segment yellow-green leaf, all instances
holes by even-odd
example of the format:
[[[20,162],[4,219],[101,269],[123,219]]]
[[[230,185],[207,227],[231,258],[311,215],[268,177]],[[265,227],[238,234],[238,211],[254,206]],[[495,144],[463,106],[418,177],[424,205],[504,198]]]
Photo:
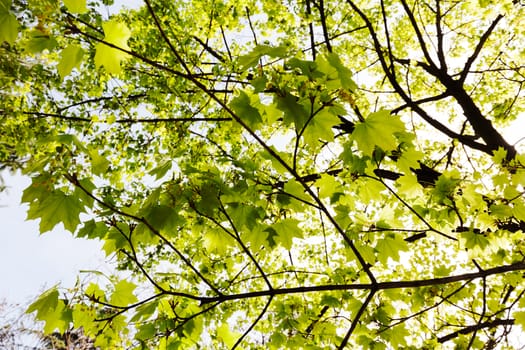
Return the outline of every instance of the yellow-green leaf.
[[[240,91],[238,96],[236,96],[230,103],[231,107],[236,113],[250,128],[255,129],[262,123],[262,117],[258,109],[252,106],[250,100],[253,95],[248,92]],[[255,98],[259,98],[256,94]]]
[[[87,10],[86,4],[86,0],[64,0],[64,3],[67,8],[69,12],[81,14],[86,12]]]
[[[41,294],[31,305],[27,308],[26,313],[31,313],[37,311],[37,319],[42,319],[56,308],[58,301],[59,293],[56,285]]]
[[[19,25],[18,21],[14,15],[8,11],[7,11],[0,7],[0,43],[5,41],[11,44],[17,39]],[[10,5],[7,9],[9,10]]]
[[[391,116],[389,111],[385,110],[380,110],[369,115],[364,122],[356,123],[355,128],[352,134],[353,139],[357,142],[360,150],[366,155],[371,155],[376,145],[385,151],[396,149],[398,144],[395,133],[401,132],[405,130],[405,126],[398,116]]]
[[[136,287],[137,286],[133,283],[125,280],[120,280],[116,285],[113,293],[110,298],[110,304],[118,306],[126,306],[133,303],[137,302],[137,297],[133,293]]]
[[[33,54],[41,52],[45,50],[50,51],[54,49],[57,44],[56,39],[52,36],[39,30],[34,30],[29,33],[29,38],[25,45],[28,52]]]
[[[464,240],[465,248],[470,249],[479,248],[481,251],[485,249],[490,243],[486,236],[484,234],[473,232],[475,231],[470,230],[462,233],[461,232],[461,236]]]
[[[289,250],[292,246],[293,242],[293,238],[303,238],[302,230],[298,226],[299,221],[295,219],[288,218],[280,221],[272,226],[279,235],[274,239],[279,243],[281,243],[284,248]]]
[[[375,247],[377,251],[377,259],[383,263],[383,264],[387,264],[388,258],[391,258],[395,261],[399,261],[399,251],[407,251],[408,249],[407,243],[400,237],[397,235],[387,235],[384,239],[380,239]]]
[[[32,202],[28,211],[27,220],[40,219],[40,234],[51,230],[59,223],[63,223],[65,229],[66,229],[73,233],[80,222],[79,215],[83,211],[83,207],[78,198],[72,195],[67,195],[62,192],[57,190],[52,192],[41,200]]]
[[[525,331],[525,311],[518,311],[513,313],[513,316],[517,325],[518,325],[523,329],[521,330]]]
[[[102,175],[106,172],[109,167],[110,164],[108,160],[104,157],[100,155],[96,149],[93,149],[93,150],[89,152],[91,160],[91,166],[92,170],[95,175]]]
[[[224,322],[221,326],[217,328],[217,338],[221,341],[229,348],[230,348],[234,345],[240,335],[236,332],[232,332],[229,327],[228,323]]]
[[[57,68],[59,75],[63,78],[71,72],[73,68],[78,67],[81,63],[84,52],[82,48],[78,45],[71,44],[61,51],[61,58],[58,64]]]
[[[102,66],[106,69],[108,73],[117,74],[121,72],[120,63],[129,55],[121,50],[109,46],[104,43],[98,43],[96,46],[96,53],[94,58],[96,66]],[[131,33],[126,25],[116,20],[110,20],[102,25],[104,30],[105,36],[104,40],[109,43],[115,45],[115,46],[124,50],[129,50],[127,43]]]

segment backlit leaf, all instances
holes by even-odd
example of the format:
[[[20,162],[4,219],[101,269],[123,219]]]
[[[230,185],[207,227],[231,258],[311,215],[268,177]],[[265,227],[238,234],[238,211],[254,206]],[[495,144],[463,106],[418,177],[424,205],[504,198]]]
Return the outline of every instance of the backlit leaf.
[[[490,242],[484,234],[478,233],[471,230],[467,230],[469,231],[462,232],[461,235],[465,242],[465,248],[472,249],[479,248],[480,250],[484,250],[490,243]]]
[[[408,251],[408,246],[406,242],[401,238],[397,235],[388,235],[384,238],[379,240],[376,246],[377,253],[377,259],[383,263],[383,264],[387,264],[388,258],[390,258],[395,261],[399,261],[399,251]]]
[[[250,100],[250,96],[247,92],[243,91],[239,91],[238,96],[233,99],[230,104],[232,108],[235,112],[247,125],[253,129],[256,129],[262,122],[262,118],[260,113],[258,109],[252,106]]]
[[[285,57],[288,49],[284,46],[279,46],[275,47],[268,45],[258,45],[249,53],[239,57],[238,61],[241,68],[243,70],[250,68],[258,64],[259,60],[264,56],[277,57]]]
[[[309,115],[304,106],[298,103],[298,97],[288,93],[283,96],[279,96],[276,98],[277,102],[277,108],[283,112],[283,122],[287,125],[294,123],[296,130],[300,131],[309,119]]]
[[[371,114],[362,122],[355,123],[355,128],[352,134],[352,138],[356,141],[360,150],[366,155],[371,155],[376,145],[382,149],[382,150],[387,151],[396,149],[398,144],[395,134],[405,130],[404,124],[403,124],[398,116],[391,116],[389,111],[383,110]]]
[[[69,12],[81,14],[86,12],[87,10],[86,4],[86,0],[64,0],[64,3],[67,8]]]
[[[128,57],[128,54],[116,48],[111,47],[103,43],[96,43],[95,65],[102,66],[106,69],[108,73],[116,74],[120,73],[121,68],[120,65],[121,61]],[[109,43],[114,45],[119,48],[125,50],[129,50],[127,43],[128,40],[131,35],[131,32],[125,24],[116,20],[109,20],[102,25],[104,30],[105,36],[104,40]]]
[[[38,30],[34,30],[29,33],[29,38],[26,44],[26,49],[31,53],[39,53],[45,50],[52,51],[57,44],[56,39],[50,35],[45,33]]]
[[[299,221],[295,219],[283,219],[272,226],[278,234],[278,236],[276,239],[277,242],[282,244],[285,249],[291,249],[293,242],[293,238],[303,238],[302,230],[298,226]]]
[[[80,214],[83,210],[83,206],[75,196],[65,194],[61,191],[55,190],[48,195],[41,201],[36,201],[31,203],[30,208],[28,212],[27,219],[40,219],[40,234],[52,230],[58,223],[63,223],[65,229],[66,229],[73,233],[80,222]]]
[[[110,298],[109,302],[114,305],[119,306],[126,306],[137,301],[137,297],[133,294],[136,287],[135,284],[126,280],[121,280],[114,286],[114,290]]]
[[[56,285],[41,294],[31,305],[27,308],[26,313],[31,313],[36,311],[38,319],[43,319],[46,315],[54,310],[58,306],[58,301],[59,293]]]
[[[60,61],[57,66],[58,72],[63,79],[66,76],[71,72],[73,68],[78,67],[81,63],[84,52],[82,48],[78,45],[72,44],[63,49],[61,53],[61,57]]]
[[[11,2],[6,0],[2,0],[2,6],[0,6],[0,43],[5,41],[11,44],[15,41],[18,35],[19,22],[18,21],[14,14],[9,11]]]

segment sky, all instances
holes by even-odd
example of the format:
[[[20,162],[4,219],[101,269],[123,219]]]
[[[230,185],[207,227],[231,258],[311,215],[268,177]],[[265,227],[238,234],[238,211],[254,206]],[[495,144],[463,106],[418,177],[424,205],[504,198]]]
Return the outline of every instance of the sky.
[[[19,174],[10,174],[5,171],[1,173],[8,190],[0,193],[0,267],[0,298],[12,303],[26,303],[43,291],[61,282],[66,288],[74,285],[79,270],[100,270],[107,271],[110,267],[105,262],[105,255],[101,249],[102,242],[76,239],[69,232],[64,230],[61,224],[56,226],[54,230],[40,235],[38,227],[39,221],[25,221],[28,204],[20,204],[22,192],[30,183],[30,179]]]

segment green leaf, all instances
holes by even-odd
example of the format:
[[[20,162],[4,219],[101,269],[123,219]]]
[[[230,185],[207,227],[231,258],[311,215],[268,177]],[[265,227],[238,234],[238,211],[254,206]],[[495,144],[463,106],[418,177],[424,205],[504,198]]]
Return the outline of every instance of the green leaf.
[[[87,12],[86,1],[87,0],[64,0],[64,4],[67,8],[69,12],[74,13],[81,14]]]
[[[106,225],[102,222],[97,222],[93,219],[92,219],[84,223],[83,227],[78,231],[76,236],[78,237],[90,239],[103,239],[107,233],[108,229]]]
[[[90,149],[89,153],[91,160],[91,167],[93,174],[98,175],[104,175],[107,171],[110,165],[110,162],[104,157],[100,155],[97,149]]]
[[[239,91],[239,94],[231,101],[230,106],[234,111],[252,130],[256,130],[256,128],[263,122],[262,117],[258,109],[251,105],[251,98],[258,98],[258,96],[250,94],[244,91]]]
[[[59,293],[56,285],[44,292],[27,308],[26,313],[31,313],[37,311],[37,318],[42,320],[56,308],[58,304]]]
[[[238,62],[241,70],[245,70],[252,67],[256,66],[261,58],[266,55],[272,57],[280,57],[282,58],[286,56],[288,50],[286,46],[279,46],[275,47],[267,45],[256,45],[250,53],[243,55],[238,58]]]
[[[0,43],[5,41],[10,44],[14,43],[18,35],[19,22],[18,21],[14,14],[9,11],[10,7],[10,1],[2,0],[2,6],[0,6]]]
[[[484,234],[477,233],[472,230],[470,230],[461,233],[461,237],[465,242],[465,248],[469,249],[473,249],[478,248],[483,251],[488,245],[489,247],[490,242]]]
[[[525,332],[525,311],[516,311],[511,315],[514,317],[516,324],[520,326],[523,332],[524,330]]]
[[[232,245],[233,247],[236,243],[235,239],[229,235],[221,230],[210,230],[205,233],[204,238],[204,247],[210,252],[221,255],[225,253]]]
[[[499,219],[505,219],[511,217],[513,212],[511,207],[507,205],[503,204],[494,204],[489,207],[489,209],[491,214],[495,217]]]
[[[284,248],[288,250],[291,249],[293,242],[293,238],[302,238],[303,236],[302,230],[298,226],[299,221],[295,219],[287,218],[280,221],[273,225],[273,229],[274,228],[278,235],[275,239],[277,243],[281,243]]]
[[[512,215],[518,219],[518,220],[525,221],[525,203],[521,202],[515,202],[512,209]]]
[[[103,66],[109,74],[119,74],[121,69],[120,64],[128,55],[128,54],[118,49],[109,46],[103,43],[98,43],[96,46],[96,53],[94,59],[96,66]],[[125,24],[114,19],[106,22],[102,25],[104,30],[105,36],[104,40],[107,42],[125,50],[129,50],[127,43],[128,40],[131,35],[131,32]]]
[[[147,319],[156,312],[159,304],[159,301],[156,299],[154,300],[141,305],[136,308],[136,312],[130,320],[130,322],[134,322]]]
[[[54,331],[57,330],[62,333],[68,328],[69,324],[72,320],[72,313],[66,306],[65,302],[59,298],[59,293],[56,285],[43,293],[27,308],[26,313],[30,313],[37,312],[36,318],[42,321],[45,321],[44,332],[46,334],[50,334]]]
[[[34,30],[29,33],[29,40],[27,41],[25,46],[28,52],[33,54],[41,52],[45,50],[52,51],[56,47],[57,43],[56,39],[48,34],[42,32],[38,30]]]
[[[63,300],[58,300],[57,307],[50,313],[46,316],[44,330],[44,334],[50,334],[56,331],[61,334],[65,332],[69,327],[71,321],[72,323],[72,313]]]
[[[385,265],[387,264],[389,258],[395,261],[399,261],[399,251],[408,251],[408,246],[406,242],[401,238],[397,235],[387,235],[384,239],[380,239],[375,247],[377,251],[377,259]]]
[[[370,264],[374,264],[376,260],[376,255],[374,249],[370,245],[361,243],[357,240],[354,244],[356,248],[360,253],[363,258]],[[356,258],[353,252],[352,253],[349,247],[347,251],[351,252],[353,258]],[[387,256],[384,257],[387,258]]]
[[[320,63],[319,66],[319,70],[324,72],[331,80],[338,80],[327,86],[337,89],[341,87],[348,91],[354,91],[357,87],[356,83],[352,79],[352,71],[343,65],[342,61],[337,54],[333,53],[329,53],[319,57],[316,61]]]
[[[332,197],[336,191],[340,190],[341,186],[340,183],[335,180],[334,176],[327,174],[321,174],[320,179],[315,182],[316,185],[319,189],[319,197],[321,198]]]
[[[311,200],[310,199],[309,195],[306,193],[304,188],[301,183],[298,182],[294,179],[290,179],[290,180],[286,182],[283,189],[285,193],[292,195],[294,199],[296,198],[300,200],[307,201]]]
[[[32,182],[23,192],[21,200],[22,203],[31,203],[37,201],[46,196],[52,191],[51,187],[53,183],[53,180],[51,176],[46,174],[47,175],[40,175],[32,178]]]
[[[441,204],[446,203],[453,197],[455,189],[459,183],[459,180],[445,175],[441,175],[435,183],[435,186],[432,193],[435,197],[436,201]]]
[[[138,299],[133,293],[136,287],[135,284],[126,280],[121,280],[114,286],[114,290],[109,300],[110,304],[117,306],[127,306],[130,304],[135,303]]]
[[[341,307],[341,301],[337,298],[333,296],[325,294],[324,294],[322,298],[321,299],[321,305],[325,305],[337,308]]]
[[[243,237],[246,241],[250,243],[250,247],[254,249],[258,249],[262,246],[268,244],[268,231],[266,231],[267,228],[262,225],[256,225],[252,228],[245,231]]]
[[[298,98],[291,94],[287,93],[283,96],[276,96],[277,104],[277,108],[283,112],[283,121],[285,125],[290,125],[288,124],[294,123],[296,130],[300,131],[309,119],[309,114],[303,105],[298,102]]]
[[[152,207],[144,214],[148,222],[149,223],[162,234],[173,234],[180,225],[184,223],[184,218],[180,216],[177,210],[171,207],[162,205]]]
[[[82,60],[83,55],[84,51],[79,45],[71,44],[61,51],[61,57],[60,61],[57,66],[58,74],[63,78],[68,75],[72,70],[74,68],[79,66]]]
[[[394,150],[397,148],[398,144],[395,134],[405,130],[405,126],[398,116],[391,116],[389,111],[381,110],[382,111],[375,112],[369,115],[364,122],[359,122],[355,124],[355,128],[352,134],[352,138],[356,141],[361,151],[366,155],[371,155],[376,145],[385,151]]]
[[[7,12],[9,12],[12,4],[12,1],[10,0],[0,0],[0,13]]]
[[[495,164],[496,164],[502,165],[506,158],[507,152],[503,147],[499,147],[496,151],[493,152],[493,156],[492,159]]]
[[[129,243],[128,238],[122,233],[126,232],[127,228],[124,223],[118,223],[118,228],[112,227],[108,230],[106,235],[104,238],[104,242],[103,249],[108,257],[111,254],[120,249],[129,247]]]
[[[135,335],[135,339],[144,341],[151,338],[155,335],[157,330],[154,324],[148,323],[145,324],[139,327],[137,332]]]
[[[75,304],[73,307],[72,314],[73,324],[75,328],[80,328],[82,327],[86,335],[91,336],[95,335],[97,328],[98,323],[94,321],[96,319],[96,315],[95,310],[83,304]]]
[[[155,176],[156,180],[158,180],[164,177],[172,167],[172,160],[167,160],[159,165],[159,166],[153,169],[149,172],[150,175]]]
[[[406,337],[410,336],[411,333],[407,330],[403,323],[399,325],[395,326],[395,328],[388,329],[386,332],[385,336],[389,341],[391,345],[395,348],[400,349],[407,345]]]
[[[66,229],[73,233],[78,225],[80,224],[80,214],[83,210],[83,206],[77,197],[72,195],[66,195],[62,191],[56,190],[50,193],[42,199],[31,203],[27,216],[27,220],[40,219],[40,234],[51,230],[59,223],[63,223],[65,229]]]
[[[253,229],[259,219],[264,216],[264,212],[261,208],[241,203],[232,203],[231,205],[233,209],[231,215],[232,219],[238,227],[246,227],[250,229]]]
[[[222,325],[217,328],[217,338],[222,342],[229,348],[233,348],[232,347],[235,343],[240,335],[236,332],[231,331],[229,326],[227,322],[223,322]]]
[[[105,301],[106,299],[104,291],[96,284],[91,282],[85,290],[85,294],[91,298],[91,299],[101,301]]]
[[[323,109],[310,120],[307,126],[303,135],[305,140],[309,145],[314,146],[320,144],[319,140],[330,141],[334,141],[334,135],[332,127],[339,124],[340,122],[339,118],[325,109]]]
[[[322,77],[323,75],[322,73],[317,70],[317,65],[315,61],[302,60],[295,58],[291,58],[293,59],[288,60],[286,64],[288,68],[299,68],[301,72],[301,74],[306,76],[311,80]]]
[[[400,193],[401,193],[407,198],[415,198],[419,197],[423,195],[423,188],[417,179],[416,175],[411,172],[399,178],[396,182],[397,187]]]

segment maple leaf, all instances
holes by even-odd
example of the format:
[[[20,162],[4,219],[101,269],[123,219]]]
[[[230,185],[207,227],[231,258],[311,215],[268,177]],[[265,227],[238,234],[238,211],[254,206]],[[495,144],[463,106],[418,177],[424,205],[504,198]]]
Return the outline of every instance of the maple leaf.
[[[74,232],[76,228],[80,223],[79,215],[83,210],[83,206],[77,197],[72,195],[67,195],[60,191],[56,190],[52,192],[42,200],[35,201],[31,203],[30,208],[28,212],[27,219],[40,219],[40,232],[43,233],[51,230],[59,223],[63,223],[65,229]]]
[[[96,46],[96,53],[94,58],[96,66],[103,66],[109,73],[116,74],[120,73],[120,63],[127,57],[126,53],[110,46],[104,43],[98,43]],[[116,20],[110,20],[102,25],[105,35],[104,41],[124,50],[129,50],[127,43],[131,33],[127,26],[123,23],[119,22]]]
[[[87,0],[64,0],[64,5],[68,8],[69,12],[81,14],[87,12],[86,1]]]
[[[14,14],[10,12],[11,2],[9,1],[0,1],[0,43],[6,41],[11,44],[15,41],[18,35],[19,22],[18,21]]]
[[[137,301],[137,297],[133,293],[136,287],[137,286],[133,283],[125,280],[121,280],[115,285],[115,289],[110,299],[110,303],[116,305],[121,306],[125,306],[129,304],[133,303]]]
[[[59,75],[63,78],[71,72],[73,68],[77,67],[81,62],[84,52],[82,48],[78,45],[70,45],[61,51],[61,59],[58,64],[57,68]]]
[[[376,145],[385,151],[397,149],[398,143],[395,134],[405,130],[405,126],[398,116],[391,116],[389,111],[385,110],[381,110],[371,114],[362,122],[356,123],[355,128],[352,134],[352,138],[356,141],[359,147],[365,155],[371,155]]]

